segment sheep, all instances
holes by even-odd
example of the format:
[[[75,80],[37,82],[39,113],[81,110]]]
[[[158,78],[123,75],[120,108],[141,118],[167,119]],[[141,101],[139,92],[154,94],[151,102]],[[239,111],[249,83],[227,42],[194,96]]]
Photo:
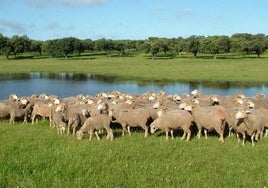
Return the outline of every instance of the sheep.
[[[111,117],[116,119],[113,121],[112,122],[121,124],[122,128],[122,136],[124,136],[124,132],[126,131],[128,131],[129,135],[131,135],[130,127],[142,127],[145,131],[145,137],[149,136],[148,135],[148,129],[147,124],[150,119],[151,119],[150,115],[148,111],[142,108],[138,108],[136,109],[121,109],[116,115],[110,108],[109,112],[109,116],[111,116]]]
[[[170,110],[172,111],[167,111],[162,113],[159,118],[158,118],[151,123],[150,128],[152,135],[156,130],[160,129],[165,130],[166,134],[166,140],[168,140],[168,133],[170,130],[171,136],[171,138],[174,139],[173,132],[174,130],[179,129],[183,129],[184,132],[182,137],[181,140],[185,139],[187,133],[187,141],[189,141],[191,136],[191,132],[190,127],[193,121],[194,120],[192,115],[188,112],[184,110]]]
[[[53,123],[53,127],[56,127],[59,135],[63,135],[65,131],[67,126],[65,116],[64,118],[64,114],[56,109],[54,113],[53,114],[52,119]]]
[[[24,98],[20,99],[16,96],[18,95],[13,94],[9,96],[9,99],[5,100],[1,100],[0,103],[0,117],[1,119],[10,116],[11,111],[14,111],[16,109],[20,109],[24,107],[28,104],[28,100]]]
[[[188,106],[189,110],[191,111],[194,118],[194,120],[198,128],[198,138],[202,137],[201,136],[201,132],[203,127],[204,129],[205,136],[207,139],[207,131],[213,130],[214,129],[220,136],[219,141],[224,142],[224,132],[226,121],[226,111],[224,107],[220,106],[200,107],[198,104],[194,103],[190,106]]]
[[[254,142],[255,138],[257,140],[260,138],[262,138],[263,131],[266,126],[267,128],[268,122],[268,109],[253,109],[249,110],[241,110],[237,111],[236,116],[235,114],[236,119],[240,121],[234,128],[237,132],[242,134],[243,136],[243,142],[242,144],[244,145],[246,137],[246,133],[247,134],[252,137],[251,138],[252,146],[254,146]]]
[[[72,127],[72,135],[74,136],[77,129],[77,127],[82,126],[83,124],[89,116],[93,116],[99,114],[101,114],[100,113],[95,105],[85,104],[79,104],[71,105],[63,103],[60,103],[57,108],[56,111],[57,112],[61,112],[63,113],[65,118],[68,123],[67,124],[67,135],[69,135]]]
[[[16,118],[21,118],[23,117],[24,119],[23,124],[27,124],[27,119],[31,114],[33,106],[33,105],[29,103],[24,109],[16,108],[11,109],[10,116],[9,124],[10,122],[10,124],[14,124],[15,117]]]
[[[53,108],[52,110],[53,104],[51,103],[47,104],[40,102],[38,102],[34,104],[32,112],[32,118],[31,116],[32,122],[33,125],[36,120],[36,124],[38,121],[38,119],[36,119],[36,116],[40,116],[44,118],[48,117],[49,118],[50,126],[51,128],[52,126],[52,112]]]
[[[89,142],[92,138],[92,137],[93,131],[99,141],[100,139],[97,131],[101,129],[106,129],[107,133],[107,139],[113,140],[114,138],[113,132],[111,128],[110,129],[111,118],[106,114],[97,114],[99,115],[92,116],[86,119],[86,120],[82,126],[77,132],[76,135],[78,140],[81,140],[84,132],[88,132],[90,136],[89,137]]]

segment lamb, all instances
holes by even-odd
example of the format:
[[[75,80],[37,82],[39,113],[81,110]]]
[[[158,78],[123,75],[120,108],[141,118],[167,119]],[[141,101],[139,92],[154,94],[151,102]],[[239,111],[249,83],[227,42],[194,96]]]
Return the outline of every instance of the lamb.
[[[122,109],[117,113],[119,114],[114,114],[113,110],[110,109],[109,112],[109,116],[116,119],[113,122],[121,124],[123,130],[122,131],[122,136],[124,136],[124,132],[127,130],[130,136],[131,134],[130,128],[133,127],[142,127],[145,131],[145,137],[149,136],[148,135],[148,129],[147,124],[151,117],[148,111],[142,108],[138,108],[136,109]],[[128,130],[125,129],[127,128]]]
[[[253,109],[251,110],[240,110],[235,114],[236,119],[240,120],[239,124],[237,124],[234,128],[237,132],[242,134],[243,136],[243,142],[242,144],[244,145],[246,137],[246,133],[247,134],[252,137],[251,138],[252,146],[254,146],[254,142],[255,138],[257,140],[260,138],[262,138],[263,131],[266,125],[267,128],[268,122],[268,109]]]
[[[152,135],[156,130],[160,129],[165,130],[166,134],[166,140],[168,140],[168,136],[169,130],[171,134],[171,138],[174,139],[173,132],[174,130],[179,129],[183,129],[184,132],[182,137],[181,140],[185,139],[187,133],[187,141],[189,141],[191,136],[191,132],[190,127],[193,121],[194,120],[192,115],[188,112],[184,110],[170,110],[172,111],[163,112],[160,116],[160,117],[155,120],[151,123],[150,128]]]
[[[27,124],[27,119],[31,114],[33,106],[33,105],[29,103],[24,109],[16,108],[11,109],[10,114],[10,118],[9,122],[10,124],[14,124],[15,117],[16,118],[21,118],[23,117],[24,119],[23,124]]]
[[[62,111],[58,110],[60,109],[58,105],[57,107],[53,113],[52,118],[53,127],[56,127],[58,132],[58,134],[63,135],[67,127],[66,119]]]
[[[84,132],[88,132],[90,136],[89,137],[89,142],[92,138],[92,137],[93,131],[99,141],[100,139],[98,135],[98,131],[97,130],[105,129],[107,132],[107,139],[113,140],[114,137],[112,129],[110,128],[111,118],[106,114],[101,114],[93,116],[92,116],[86,119],[86,120],[82,126],[77,132],[76,135],[77,135],[77,139],[81,140]]]
[[[205,136],[207,139],[207,131],[213,130],[214,129],[220,136],[219,141],[224,142],[224,132],[226,121],[226,111],[224,107],[220,106],[200,107],[197,103],[196,105],[195,103],[190,106],[188,106],[190,111],[191,111],[194,118],[194,120],[198,128],[198,138],[202,137],[201,136],[201,132],[203,127],[204,129]]]

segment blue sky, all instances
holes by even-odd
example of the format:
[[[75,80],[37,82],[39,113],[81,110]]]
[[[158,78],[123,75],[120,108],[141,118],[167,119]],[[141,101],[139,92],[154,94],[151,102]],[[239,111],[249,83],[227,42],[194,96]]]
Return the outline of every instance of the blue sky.
[[[0,33],[9,37],[26,34],[29,38],[37,40],[46,40],[72,36],[81,39],[95,39],[104,38],[117,40],[120,39],[145,39],[149,37],[165,37],[170,38],[182,36],[186,38],[192,35],[226,35],[230,36],[235,33],[249,33],[254,34],[261,33],[268,34],[268,25],[266,20],[268,17],[268,0],[163,0],[0,0]]]

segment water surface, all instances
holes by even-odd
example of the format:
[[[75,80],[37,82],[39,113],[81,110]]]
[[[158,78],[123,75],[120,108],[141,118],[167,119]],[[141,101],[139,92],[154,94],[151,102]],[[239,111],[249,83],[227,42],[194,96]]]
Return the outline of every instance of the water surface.
[[[203,93],[208,94],[231,95],[242,92],[247,96],[253,96],[260,92],[268,94],[268,85],[264,83],[258,83],[254,84],[244,83],[214,82],[191,82],[193,81],[185,82],[145,82],[123,81],[119,81],[114,77],[110,77],[91,74],[58,73],[45,73],[31,72],[33,73],[0,74],[0,99],[6,99],[10,94],[14,93],[20,96],[29,96],[33,94],[38,94],[45,93],[49,95],[53,94],[58,96],[61,98],[71,96],[75,96],[79,94],[90,95],[95,95],[101,92],[111,92],[115,90],[128,93],[137,94],[142,94],[150,90],[155,92],[164,91],[170,94],[177,94],[190,93],[193,89],[198,89]]]

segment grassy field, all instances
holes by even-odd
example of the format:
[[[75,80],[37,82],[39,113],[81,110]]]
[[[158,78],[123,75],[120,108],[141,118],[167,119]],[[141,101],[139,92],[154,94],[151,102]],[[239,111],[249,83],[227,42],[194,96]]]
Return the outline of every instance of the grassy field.
[[[241,58],[238,57],[234,58],[220,59],[192,58],[186,57],[171,59],[160,58],[153,60],[148,56],[141,55],[137,55],[133,57],[118,57],[96,56],[88,56],[74,57],[69,59],[59,58],[42,58],[6,60],[3,56],[0,60],[0,73],[13,72],[62,72],[85,73],[90,73],[102,75],[116,76],[118,79],[144,81],[210,81],[219,82],[223,81],[238,82],[268,82],[268,58],[251,58],[253,57]]]
[[[199,140],[193,136],[190,142],[182,141],[177,136],[175,140],[166,141],[163,132],[159,132],[144,139],[144,133],[137,131],[131,136],[121,137],[121,130],[114,129],[115,137],[114,141],[108,141],[103,138],[99,143],[95,138],[89,143],[86,136],[81,142],[71,136],[59,136],[55,129],[51,129],[46,121],[33,125],[23,125],[19,122],[11,126],[4,120],[0,125],[0,187],[111,187],[255,187],[263,188],[268,186],[268,165],[267,161],[268,151],[268,138],[264,138],[253,147],[249,141],[243,147],[234,136],[227,138],[224,144],[219,142],[217,136],[211,135],[206,141],[203,137]],[[223,59],[191,58],[185,57],[172,59],[160,58],[153,60],[148,56],[140,55],[133,57],[112,57],[88,55],[67,59],[59,58],[53,59],[44,57],[40,58],[7,60],[0,56],[0,73],[14,72],[63,72],[86,73],[115,76],[121,79],[144,81],[156,80],[161,81],[210,81],[219,82],[223,81],[238,82],[263,82],[268,83],[268,58],[248,58],[232,57]]]
[[[219,142],[216,136],[211,135],[207,140],[203,137],[199,140],[194,137],[189,142],[181,141],[178,136],[173,140],[166,141],[163,132],[159,132],[144,139],[143,131],[137,131],[131,136],[121,137],[121,130],[115,130],[115,137],[114,141],[107,141],[104,137],[98,142],[95,137],[90,143],[87,135],[83,140],[79,141],[73,136],[62,136],[58,135],[55,129],[50,128],[47,122],[42,122],[35,125],[24,125],[17,123],[13,126],[3,122],[0,127],[0,142],[1,146],[0,155],[0,187],[258,187],[262,188],[268,185],[268,165],[267,161],[268,147],[268,138],[265,138],[252,147],[250,142],[246,142],[245,147],[237,142],[234,136],[229,137],[223,144]]]

